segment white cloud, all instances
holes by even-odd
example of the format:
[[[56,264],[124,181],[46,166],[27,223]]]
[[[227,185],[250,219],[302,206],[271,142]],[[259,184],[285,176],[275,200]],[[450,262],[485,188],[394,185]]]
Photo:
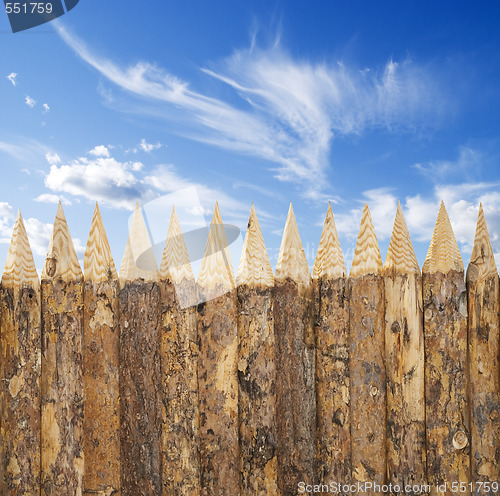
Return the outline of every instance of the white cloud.
[[[48,163],[52,165],[55,165],[61,163],[61,160],[58,154],[54,152],[47,152],[45,156]]]
[[[46,103],[44,103],[43,106],[43,112],[44,114],[49,112],[50,110],[50,106]]]
[[[91,155],[93,155],[97,157],[110,157],[110,155],[109,151],[107,147],[103,145],[98,145],[88,152]]]
[[[25,97],[25,101],[26,105],[27,105],[32,108],[36,105],[36,101],[31,97],[27,95]]]
[[[299,183],[303,196],[313,199],[323,199],[328,186],[325,172],[329,165],[329,153],[332,142],[337,136],[356,135],[368,128],[383,127],[392,131],[410,129],[422,123],[422,117],[439,113],[445,99],[438,92],[430,75],[423,69],[408,61],[399,63],[390,59],[383,68],[366,71],[340,63],[313,62],[297,60],[283,50],[278,42],[267,50],[260,50],[253,45],[250,50],[241,50],[209,69],[203,69],[204,73],[230,87],[239,100],[238,106],[192,89],[189,84],[159,67],[143,61],[126,68],[91,52],[83,42],[57,23],[56,28],[63,39],[77,54],[109,80],[125,91],[142,98],[143,104],[134,106],[135,111],[154,113],[168,119],[176,119],[178,131],[193,139],[226,149],[259,157],[276,164],[275,172],[277,179]]]
[[[153,193],[147,189],[141,180],[134,175],[137,168],[135,163],[128,162],[122,163],[113,158],[99,157],[91,160],[81,157],[66,165],[51,165],[49,174],[45,177],[45,185],[54,192],[61,192],[76,196],[82,196],[90,200],[107,203],[117,208],[133,209],[136,201],[140,199],[151,198]]]
[[[35,198],[34,201],[39,202],[57,204],[61,201],[61,203],[67,205],[71,205],[71,201],[64,197],[65,196],[60,196],[52,194],[46,193],[47,194],[42,194]]]
[[[153,151],[162,147],[163,146],[162,144],[158,142],[155,144],[149,143],[143,138],[139,144],[131,150],[133,153],[137,153],[140,149],[141,150],[147,153],[151,153]]]
[[[3,152],[15,159],[21,162],[31,165],[34,163],[38,163],[49,150],[49,148],[40,142],[27,137],[20,136],[15,138],[14,142],[8,142],[0,141],[0,152]]]
[[[16,82],[17,73],[12,72],[7,76],[6,76],[12,84],[13,86],[17,86],[17,80]]]

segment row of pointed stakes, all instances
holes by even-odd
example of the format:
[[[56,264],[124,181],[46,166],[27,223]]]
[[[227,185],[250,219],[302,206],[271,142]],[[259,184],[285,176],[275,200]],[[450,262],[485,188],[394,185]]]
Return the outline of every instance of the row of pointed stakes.
[[[199,286],[208,289],[218,285],[229,289],[238,284],[254,284],[268,286],[273,284],[273,275],[255,210],[252,205],[243,251],[235,281],[226,238],[218,205],[216,204],[205,252],[215,256],[204,256],[198,279]],[[174,282],[193,278],[188,254],[174,207],[171,215],[167,237],[159,271],[155,261],[148,234],[140,209],[137,204],[134,214],[119,276],[121,283],[137,279],[154,280],[169,275]],[[398,206],[392,236],[384,266],[368,206],[365,204],[357,243],[350,273],[351,278],[369,274],[381,274],[384,270],[400,272],[420,272],[400,203]],[[61,204],[59,205],[41,279],[59,277],[67,281],[80,278],[82,273]],[[422,271],[428,273],[464,270],[462,259],[443,201],[442,201],[429,249]],[[28,283],[38,288],[39,281],[27,235],[20,212],[18,212],[1,284],[6,288]],[[118,277],[100,213],[96,204],[84,258],[85,281],[100,282]],[[310,280],[310,273],[291,204],[282,239],[275,276],[276,280],[287,277],[297,282],[307,284]],[[346,277],[347,273],[331,207],[329,204],[313,270],[313,278],[326,277]],[[473,260],[481,246],[486,246],[488,251],[487,274],[497,272],[482,207],[480,205],[473,256]],[[140,265],[149,269],[138,267],[136,254],[146,254]]]

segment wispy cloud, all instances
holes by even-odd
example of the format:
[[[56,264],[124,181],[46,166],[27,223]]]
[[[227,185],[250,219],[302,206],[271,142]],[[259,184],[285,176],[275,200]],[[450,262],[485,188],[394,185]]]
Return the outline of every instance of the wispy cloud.
[[[16,82],[17,73],[13,72],[6,76],[12,84],[13,86],[17,86],[17,80]]]
[[[43,112],[44,114],[47,113],[51,110],[49,105],[46,103],[44,103],[43,106]]]
[[[326,175],[332,142],[337,136],[356,135],[368,128],[383,127],[393,132],[423,125],[429,115],[435,116],[444,101],[430,75],[424,69],[409,61],[398,62],[390,59],[383,68],[362,71],[342,63],[327,63],[296,60],[282,48],[279,42],[264,51],[253,45],[250,49],[236,51],[228,58],[203,69],[204,74],[230,87],[239,100],[238,104],[210,96],[191,88],[189,83],[153,64],[143,61],[128,67],[122,67],[110,60],[93,53],[83,41],[57,23],[56,28],[63,40],[84,60],[121,89],[140,98],[142,103],[134,106],[136,111],[155,112],[149,105],[153,101],[168,106],[169,113],[155,106],[158,114],[182,122],[182,132],[190,138],[229,150],[262,158],[275,164],[274,173],[279,180],[300,183],[303,196],[313,199],[324,199],[327,186]]]
[[[27,95],[25,97],[25,104],[30,107],[33,108],[34,108],[36,104],[36,100],[35,100],[31,97]]]
[[[38,141],[24,136],[17,136],[10,141],[11,142],[0,141],[0,151],[23,163],[31,165],[38,162],[43,158],[45,154],[50,152],[49,147]]]

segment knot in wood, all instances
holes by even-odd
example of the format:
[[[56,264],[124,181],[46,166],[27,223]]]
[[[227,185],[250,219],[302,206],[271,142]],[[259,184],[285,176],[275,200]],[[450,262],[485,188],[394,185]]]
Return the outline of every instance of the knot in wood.
[[[46,274],[50,277],[54,277],[56,273],[57,265],[57,257],[55,253],[52,253],[47,256],[46,265]]]
[[[480,271],[476,264],[475,264],[471,262],[468,267],[467,271],[466,278],[468,282],[474,282],[478,279],[480,272]]]
[[[373,397],[377,395],[379,391],[377,387],[373,386],[371,386],[370,389],[370,393]]]
[[[468,444],[468,438],[465,432],[461,430],[460,430],[455,433],[455,434],[453,438],[453,446],[458,450],[464,449]]]

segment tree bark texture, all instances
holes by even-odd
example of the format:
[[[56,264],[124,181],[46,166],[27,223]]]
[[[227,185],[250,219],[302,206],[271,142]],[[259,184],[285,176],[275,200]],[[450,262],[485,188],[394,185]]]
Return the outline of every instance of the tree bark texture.
[[[316,454],[315,426],[316,422],[316,406],[314,377],[315,373],[315,352],[313,322],[312,287],[301,287],[290,278],[275,281],[274,294],[274,317],[277,346],[277,390],[278,468],[278,486],[284,496],[296,495],[299,482],[313,483]]]
[[[83,449],[83,420],[84,406],[83,375],[83,281],[65,282],[59,278],[54,280],[42,280],[41,286],[42,324],[42,381],[41,385],[42,403],[42,439],[41,454],[42,476],[42,496],[60,496],[61,494],[82,495],[84,466]]]
[[[119,297],[120,345],[120,391],[121,405],[120,434],[121,488],[123,496],[151,496],[161,494],[162,489],[161,478],[161,438],[162,416],[160,351],[161,336],[160,317],[160,289],[157,283],[138,280],[126,284],[120,291]]]
[[[84,282],[84,382],[85,402],[84,435],[85,468],[84,483],[84,495],[120,495],[120,403],[119,378],[120,356],[119,309],[119,285],[117,279],[103,282]]]
[[[276,367],[275,350],[276,346],[274,328],[272,288],[241,285],[237,288],[239,305],[238,322],[238,339],[239,343],[238,364],[239,392],[239,413],[241,494],[252,496],[280,495],[277,483],[277,440],[276,417]]]

